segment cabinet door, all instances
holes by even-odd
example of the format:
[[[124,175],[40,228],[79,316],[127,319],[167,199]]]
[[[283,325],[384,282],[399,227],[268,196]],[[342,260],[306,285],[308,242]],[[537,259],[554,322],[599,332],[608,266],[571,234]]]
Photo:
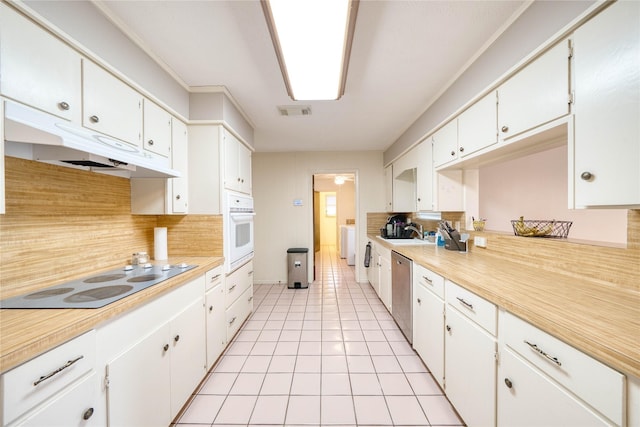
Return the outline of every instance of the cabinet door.
[[[170,328],[165,324],[129,349],[107,364],[108,386],[107,392],[109,419],[109,424],[113,426],[139,425],[160,426],[169,424],[171,420],[170,411],[171,396],[170,367]]]
[[[498,426],[512,427],[525,426],[535,427],[539,426],[556,427],[580,426],[579,427],[610,425],[593,412],[585,405],[537,370],[507,349],[501,352],[498,380],[498,413],[497,418]]]
[[[179,178],[174,178],[170,179],[171,195],[171,201],[172,213],[177,214],[179,213],[184,214],[188,213],[188,135],[187,126],[179,120],[173,118],[172,123],[172,168],[181,172],[182,176]]]
[[[388,212],[393,212],[393,167],[394,166],[390,165],[385,167],[384,171],[385,177],[384,175],[385,183],[385,210]]]
[[[171,153],[171,139],[172,135],[171,122],[172,119],[170,114],[148,99],[144,99],[143,118],[143,132],[144,140],[143,147],[147,150],[168,158]]]
[[[497,101],[496,92],[491,92],[462,113],[458,118],[458,151],[460,157],[464,157],[496,143],[497,141]]]
[[[431,142],[429,140],[425,140],[412,150],[411,152],[415,154],[418,160],[416,171],[416,200],[417,210],[422,211],[429,211],[433,210],[433,169],[432,146]]]
[[[189,192],[189,214],[198,214],[215,215],[221,213],[220,192],[222,186],[220,172],[220,140],[222,132],[221,126],[215,125],[194,125],[189,127],[188,160],[189,179],[188,184]]]
[[[224,137],[224,186],[229,189],[237,191],[241,190],[239,166],[239,146],[240,144],[233,134],[226,130],[223,131]]]
[[[640,2],[634,1],[616,2],[574,32],[575,108],[574,151],[574,169],[571,179],[575,188],[575,206],[640,206],[640,84]]]
[[[391,261],[390,250],[382,248],[383,251],[380,256],[380,297],[382,301],[390,312],[392,311],[392,296],[391,273]]]
[[[84,126],[129,143],[142,149],[141,139],[142,135],[142,96],[129,86],[105,70],[88,60],[83,60],[83,115],[82,122]]]
[[[5,96],[71,121],[80,123],[81,115],[81,57],[77,52],[58,39],[3,4],[0,4],[0,73],[0,93]]]
[[[472,426],[495,426],[496,396],[496,340],[471,321],[467,319],[447,304],[446,308],[445,357],[445,381],[446,393],[452,403],[467,425]]]
[[[568,114],[569,110],[569,53],[568,40],[559,43],[524,68],[504,83],[498,90],[498,129],[502,138],[506,139]]]
[[[413,344],[415,350],[422,359],[440,386],[444,388],[444,356],[445,352],[444,343],[444,301],[423,286],[414,282],[414,318],[413,335],[414,339]]]
[[[191,303],[183,312],[179,314],[170,322],[171,338],[170,358],[171,407],[171,419],[175,416],[186,402],[206,373],[206,340],[204,306],[203,296]]]
[[[251,164],[252,154],[250,150],[243,144],[238,142],[238,170],[240,181],[240,192],[248,194],[251,194]]]
[[[455,160],[458,158],[458,123],[457,119],[454,119],[432,135],[433,149],[433,162],[435,168]]]
[[[206,325],[207,363],[207,369],[210,369],[216,361],[226,346],[226,335],[224,293],[224,286],[222,283],[207,292],[205,297],[206,301],[205,305],[206,315]]]

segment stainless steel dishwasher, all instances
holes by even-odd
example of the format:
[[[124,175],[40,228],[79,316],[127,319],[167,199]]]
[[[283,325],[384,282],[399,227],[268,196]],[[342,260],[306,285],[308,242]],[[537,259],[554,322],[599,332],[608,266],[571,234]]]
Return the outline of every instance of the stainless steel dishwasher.
[[[393,250],[391,254],[392,274],[392,316],[409,342],[412,343],[412,260],[403,256]]]

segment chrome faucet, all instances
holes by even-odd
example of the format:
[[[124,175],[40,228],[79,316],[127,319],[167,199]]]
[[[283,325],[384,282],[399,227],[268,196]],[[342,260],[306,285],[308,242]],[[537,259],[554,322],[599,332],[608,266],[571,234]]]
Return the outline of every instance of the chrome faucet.
[[[404,230],[411,230],[417,233],[418,233],[419,237],[418,238],[422,240],[424,240],[423,226],[421,224],[417,224],[419,228],[413,227],[415,226],[409,225],[404,227]]]

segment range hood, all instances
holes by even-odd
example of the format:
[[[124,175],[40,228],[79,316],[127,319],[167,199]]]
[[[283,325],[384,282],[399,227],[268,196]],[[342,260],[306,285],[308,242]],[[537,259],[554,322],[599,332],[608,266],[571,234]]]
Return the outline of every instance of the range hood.
[[[31,144],[31,160],[40,161],[115,175],[136,178],[165,178],[180,177],[180,172],[171,169],[169,159],[147,151],[132,145],[69,122],[46,113],[7,100],[5,104],[5,142],[10,143]]]

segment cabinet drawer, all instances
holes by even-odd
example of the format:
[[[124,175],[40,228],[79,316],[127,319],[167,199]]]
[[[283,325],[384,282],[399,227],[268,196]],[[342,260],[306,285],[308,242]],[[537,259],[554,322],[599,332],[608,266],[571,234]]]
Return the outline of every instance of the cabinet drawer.
[[[1,416],[2,426],[7,424],[22,414],[45,400],[50,398],[89,372],[93,370],[95,365],[96,339],[96,333],[92,330],[33,359],[7,372],[0,377],[0,389],[2,397],[1,408]]]
[[[497,309],[495,305],[471,292],[448,280],[445,281],[446,295],[446,300],[448,304],[457,309],[467,317],[475,322],[489,333],[495,336],[497,332]]]
[[[227,342],[230,342],[231,340],[245,320],[251,312],[253,307],[253,299],[252,288],[245,291],[226,311],[225,318],[226,316],[227,336]]]
[[[546,333],[510,313],[501,313],[501,334],[504,338],[504,343],[532,364],[576,395],[618,425],[623,425],[625,409],[625,376],[569,345]]]
[[[425,268],[420,265],[414,263],[414,268],[413,272],[414,276],[414,284],[420,284],[429,290],[442,299],[445,297],[445,293],[444,278],[441,276]]]
[[[252,260],[248,262],[235,271],[230,275],[226,277],[225,282],[226,306],[229,307],[253,284],[253,265]]]
[[[223,266],[219,266],[215,268],[206,272],[205,277],[206,289],[207,291],[213,288],[222,282],[224,275]]]

